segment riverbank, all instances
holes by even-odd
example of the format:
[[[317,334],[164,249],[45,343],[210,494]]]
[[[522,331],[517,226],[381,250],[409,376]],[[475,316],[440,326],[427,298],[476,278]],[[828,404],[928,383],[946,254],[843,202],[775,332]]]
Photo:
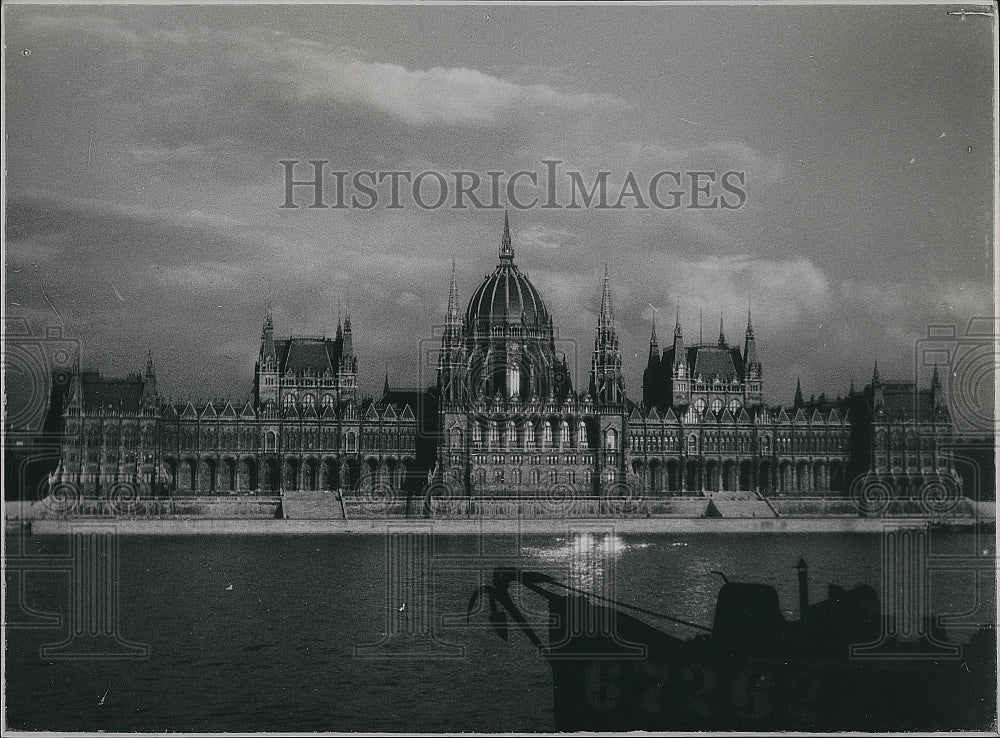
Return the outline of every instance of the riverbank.
[[[383,534],[390,530],[426,530],[434,534],[455,535],[500,534],[562,534],[587,531],[625,534],[656,533],[720,533],[878,533],[888,529],[918,529],[937,524],[952,529],[966,529],[975,526],[975,519],[951,519],[942,523],[910,518],[803,518],[737,519],[670,518],[508,519],[439,519],[425,518],[305,520],[283,519],[169,519],[147,520],[119,518],[74,518],[7,522],[8,533],[19,530],[34,535],[54,535],[85,531],[89,529],[114,530],[121,535],[191,535],[244,534],[294,535],[313,534]]]

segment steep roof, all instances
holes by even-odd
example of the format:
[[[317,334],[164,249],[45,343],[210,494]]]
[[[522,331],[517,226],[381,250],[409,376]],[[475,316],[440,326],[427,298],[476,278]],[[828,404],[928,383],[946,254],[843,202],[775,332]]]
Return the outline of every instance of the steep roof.
[[[911,381],[884,381],[881,385],[885,414],[888,419],[910,419],[928,422],[934,418],[934,409],[930,389],[917,389],[915,383]]]
[[[318,373],[327,371],[334,373],[339,363],[340,347],[336,339],[330,339],[323,337],[297,337],[293,337],[275,342],[280,372],[300,372],[309,370]]]
[[[693,376],[703,375],[705,381],[710,381],[717,375],[721,379],[730,381],[735,377],[742,377],[742,360],[738,348],[701,345],[687,348],[688,360]]]
[[[138,375],[134,375],[124,378],[102,378],[98,372],[87,372],[81,373],[80,378],[83,410],[106,408],[125,411],[136,412],[140,410],[144,383],[143,379]]]

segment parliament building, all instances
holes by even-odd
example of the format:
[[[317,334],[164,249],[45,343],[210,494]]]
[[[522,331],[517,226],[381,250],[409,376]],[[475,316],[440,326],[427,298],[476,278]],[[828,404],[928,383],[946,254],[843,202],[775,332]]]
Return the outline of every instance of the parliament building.
[[[463,312],[453,266],[435,386],[413,390],[385,388],[378,398],[358,397],[358,366],[351,315],[338,320],[335,336],[276,336],[270,304],[265,311],[253,384],[245,401],[165,402],[159,394],[152,355],[142,373],[116,379],[77,369],[67,383],[54,384],[49,413],[61,424],[61,459],[48,484],[70,484],[86,496],[170,496],[280,493],[293,490],[434,497],[541,497],[699,495],[722,491],[758,496],[847,495],[868,484],[902,497],[918,495],[929,485],[961,487],[950,451],[952,425],[936,369],[930,387],[880,379],[877,366],[867,387],[844,398],[804,401],[799,389],[791,406],[768,406],[764,400],[765,369],[759,357],[749,311],[742,346],[729,344],[721,324],[717,341],[688,342],[678,316],[670,343],[661,350],[654,323],[639,402],[627,396],[607,268],[600,286],[601,296],[586,387],[573,387],[567,357],[558,350],[556,323],[537,289],[515,263],[514,243],[505,214],[495,268],[472,293]]]

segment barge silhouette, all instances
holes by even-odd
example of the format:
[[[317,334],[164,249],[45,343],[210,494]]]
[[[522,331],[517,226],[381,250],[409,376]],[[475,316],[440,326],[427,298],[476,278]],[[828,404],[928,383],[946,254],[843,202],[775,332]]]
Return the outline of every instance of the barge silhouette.
[[[765,584],[725,581],[718,595],[712,627],[655,613],[577,590],[542,573],[508,568],[495,569],[491,582],[476,589],[469,603],[469,617],[488,605],[488,620],[505,641],[512,630],[520,630],[537,646],[553,671],[554,728],[559,731],[772,730],[840,731],[989,729],[996,721],[996,627],[980,628],[968,644],[949,643],[929,619],[919,639],[907,641],[884,634],[896,631],[893,622],[883,619],[876,591],[866,585],[847,589],[830,584],[827,599],[809,605],[806,563],[799,561],[800,620],[785,620],[775,588]],[[664,619],[702,631],[691,639],[678,638],[648,624],[637,615]],[[547,601],[548,618],[522,609],[516,584]]]

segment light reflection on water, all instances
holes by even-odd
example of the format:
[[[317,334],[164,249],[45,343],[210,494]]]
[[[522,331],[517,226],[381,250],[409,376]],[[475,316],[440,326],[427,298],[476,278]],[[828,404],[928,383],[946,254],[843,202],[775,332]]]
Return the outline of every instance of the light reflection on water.
[[[568,537],[556,537],[554,546],[524,547],[523,553],[532,558],[537,558],[544,568],[557,568],[565,572],[567,584],[586,591],[604,596],[612,596],[616,559],[628,551],[645,549],[655,545],[649,542],[628,543],[615,533],[583,531],[574,533]]]

